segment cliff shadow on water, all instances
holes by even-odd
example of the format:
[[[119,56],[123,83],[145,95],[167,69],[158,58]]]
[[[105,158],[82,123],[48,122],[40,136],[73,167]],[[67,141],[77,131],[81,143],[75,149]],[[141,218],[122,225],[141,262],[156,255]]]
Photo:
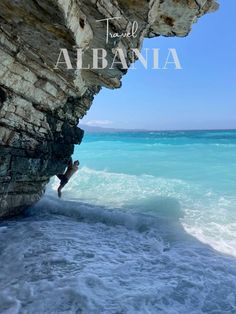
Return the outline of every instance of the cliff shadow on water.
[[[173,308],[179,313],[234,313],[236,292],[236,259],[216,251],[187,233],[182,226],[181,220],[184,214],[177,199],[156,197],[136,203],[129,204],[121,209],[109,208],[76,201],[59,200],[47,194],[37,205],[30,209],[19,219],[4,220],[0,225],[0,258],[2,269],[0,276],[0,313],[20,313],[23,309],[32,314],[37,307],[39,313],[83,313],[173,313]]]

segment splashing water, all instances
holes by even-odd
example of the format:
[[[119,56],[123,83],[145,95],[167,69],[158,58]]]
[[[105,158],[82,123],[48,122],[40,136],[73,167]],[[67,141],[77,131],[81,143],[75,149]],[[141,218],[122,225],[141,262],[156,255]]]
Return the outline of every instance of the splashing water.
[[[21,219],[5,221],[0,224],[0,259],[1,263],[0,282],[0,313],[162,313],[213,313],[236,313],[236,178],[236,131],[213,131],[211,132],[161,132],[97,134],[87,135],[83,144],[76,149],[74,158],[79,158],[82,166],[79,172],[64,189],[62,201],[56,198],[57,178],[53,178],[48,188],[46,196]]]

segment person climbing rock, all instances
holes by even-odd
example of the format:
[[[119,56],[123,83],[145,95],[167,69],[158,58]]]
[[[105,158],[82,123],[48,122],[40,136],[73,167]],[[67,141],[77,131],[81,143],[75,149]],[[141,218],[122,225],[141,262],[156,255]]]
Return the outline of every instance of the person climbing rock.
[[[79,165],[79,161],[77,160],[73,163],[72,157],[69,162],[66,170],[64,174],[58,174],[57,177],[61,180],[60,185],[57,190],[58,192],[58,197],[61,198],[62,192],[61,192],[62,190],[69,181],[74,174],[78,171]]]

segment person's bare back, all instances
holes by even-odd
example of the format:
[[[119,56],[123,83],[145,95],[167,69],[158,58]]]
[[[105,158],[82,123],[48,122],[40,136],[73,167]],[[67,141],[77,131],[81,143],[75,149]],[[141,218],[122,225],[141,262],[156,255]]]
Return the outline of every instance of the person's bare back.
[[[72,174],[75,174],[78,170],[78,165],[76,161],[75,162],[75,163],[69,166],[68,167],[64,175],[66,176],[68,180],[74,175]]]
[[[63,174],[58,174],[57,176],[61,181],[57,191],[58,191],[58,196],[60,199],[62,194],[61,192],[64,187],[69,181],[74,174],[78,171],[79,166],[79,162],[78,160],[73,163],[72,158],[69,163],[65,173]]]

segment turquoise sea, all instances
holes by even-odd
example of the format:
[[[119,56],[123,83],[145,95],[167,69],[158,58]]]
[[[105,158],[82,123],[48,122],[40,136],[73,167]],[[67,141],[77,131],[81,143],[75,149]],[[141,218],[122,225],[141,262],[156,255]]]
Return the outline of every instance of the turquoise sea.
[[[39,314],[45,313],[126,314],[138,313],[195,314],[207,313],[214,314],[236,314],[236,131],[172,131],[170,132],[142,132],[92,133],[86,134],[83,143],[75,149],[74,159],[79,159],[81,164],[79,172],[64,189],[62,200],[57,199],[56,189],[59,181],[56,177],[51,180],[44,198],[23,217],[0,223],[0,314],[28,313]]]

